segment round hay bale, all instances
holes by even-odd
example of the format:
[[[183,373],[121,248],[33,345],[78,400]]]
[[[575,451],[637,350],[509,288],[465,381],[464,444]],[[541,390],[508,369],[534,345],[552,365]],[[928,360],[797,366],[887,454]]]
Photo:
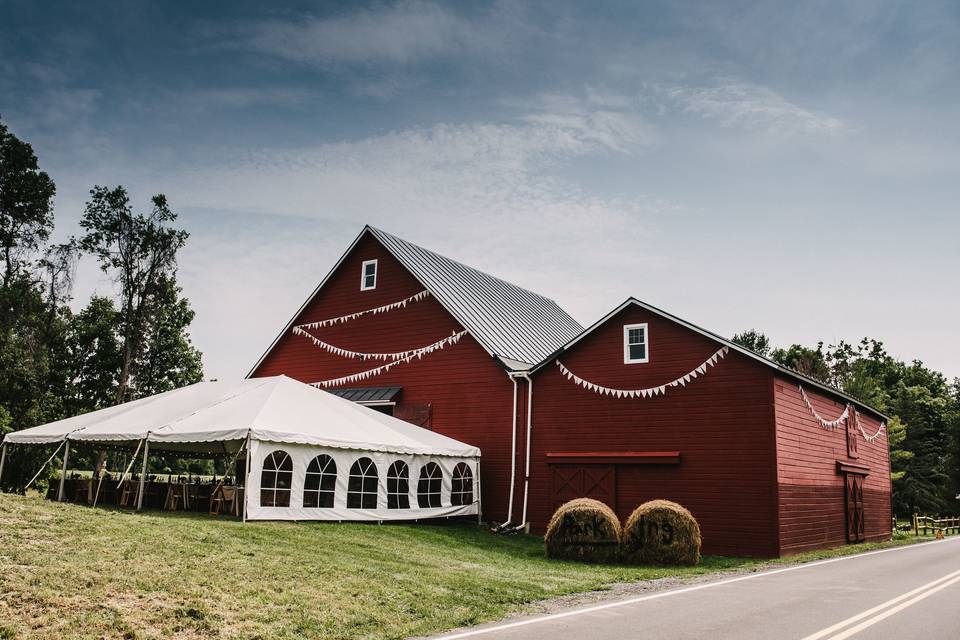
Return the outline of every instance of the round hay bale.
[[[560,506],[551,518],[544,538],[547,558],[565,559],[599,563],[618,561],[621,530],[620,522],[612,509],[602,502],[587,498],[578,498],[570,501]]]
[[[700,559],[701,537],[699,525],[690,512],[679,504],[666,500],[654,500],[645,503],[636,508],[628,519],[623,530],[622,557],[624,561],[635,564],[688,565],[697,565]]]

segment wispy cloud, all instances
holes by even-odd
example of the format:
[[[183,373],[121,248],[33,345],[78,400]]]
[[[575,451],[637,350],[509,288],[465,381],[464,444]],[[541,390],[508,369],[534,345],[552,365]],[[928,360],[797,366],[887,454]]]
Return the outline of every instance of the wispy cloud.
[[[408,0],[395,5],[362,10],[321,19],[315,18],[292,21],[270,21],[246,27],[243,36],[246,43],[259,51],[284,58],[317,65],[337,63],[367,63],[384,62],[404,64],[438,56],[493,49],[499,39],[494,31],[479,28],[476,22],[464,19],[446,6]]]
[[[666,96],[686,111],[700,115],[705,118],[718,121],[724,126],[767,131],[783,134],[836,134],[845,129],[847,125],[838,118],[813,111],[790,102],[772,89],[758,85],[739,82],[722,82],[715,87],[674,87],[666,90]]]

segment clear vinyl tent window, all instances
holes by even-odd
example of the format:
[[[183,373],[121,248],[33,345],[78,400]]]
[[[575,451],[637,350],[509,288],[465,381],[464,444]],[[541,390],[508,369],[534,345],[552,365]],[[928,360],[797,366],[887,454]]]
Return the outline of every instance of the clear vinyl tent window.
[[[293,472],[292,458],[284,451],[278,450],[271,453],[264,459],[261,477],[260,503],[262,507],[289,507]]]
[[[355,461],[351,467],[348,482],[347,508],[356,509],[377,509],[378,484],[378,473],[374,463],[370,458],[364,457]]]
[[[305,477],[303,503],[304,508],[332,508],[334,503],[337,469],[335,461],[329,455],[321,454],[312,459],[307,468]]]
[[[362,262],[361,283],[361,291],[371,290],[376,288],[377,280],[377,273],[378,261],[375,259]]]
[[[648,323],[635,324],[624,325],[623,330],[624,352],[624,364],[645,363],[649,362],[649,346]]]
[[[387,491],[388,509],[410,509],[409,494],[409,467],[404,461],[395,461],[389,466],[387,477]]]
[[[451,502],[452,506],[470,505],[473,501],[473,476],[470,468],[466,463],[462,462],[456,465],[453,471],[452,479]]]
[[[442,477],[442,472],[439,466],[434,462],[429,462],[421,468],[418,484],[418,505],[422,508],[441,507]]]

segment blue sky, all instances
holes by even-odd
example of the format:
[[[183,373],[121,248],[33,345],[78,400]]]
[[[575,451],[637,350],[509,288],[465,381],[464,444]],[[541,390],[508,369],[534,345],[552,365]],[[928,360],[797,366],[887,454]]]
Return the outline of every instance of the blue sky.
[[[16,134],[33,143],[42,165],[57,181],[58,236],[73,234],[90,186],[124,184],[144,206],[152,193],[165,192],[192,237],[180,260],[179,278],[198,313],[192,332],[211,377],[241,377],[366,222],[551,297],[587,325],[631,294],[724,335],[755,326],[781,345],[877,337],[898,357],[920,359],[952,376],[960,376],[960,286],[960,5],[948,2],[680,3],[666,2],[500,3],[38,3],[7,1],[0,4],[0,113]],[[81,264],[76,290],[77,303],[112,288],[88,261]]]

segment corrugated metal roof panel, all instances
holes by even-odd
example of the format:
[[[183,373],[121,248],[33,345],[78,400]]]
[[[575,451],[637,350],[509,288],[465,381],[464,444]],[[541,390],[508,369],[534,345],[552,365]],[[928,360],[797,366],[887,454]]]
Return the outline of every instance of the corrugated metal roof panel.
[[[368,227],[373,234],[457,319],[488,351],[504,360],[510,360],[533,364],[539,362],[583,331],[583,327],[552,300],[440,255],[373,227]]]
[[[345,399],[360,403],[381,402],[390,402],[401,391],[402,387],[396,386],[392,387],[373,387],[351,388],[341,388],[329,389],[326,391]]]

